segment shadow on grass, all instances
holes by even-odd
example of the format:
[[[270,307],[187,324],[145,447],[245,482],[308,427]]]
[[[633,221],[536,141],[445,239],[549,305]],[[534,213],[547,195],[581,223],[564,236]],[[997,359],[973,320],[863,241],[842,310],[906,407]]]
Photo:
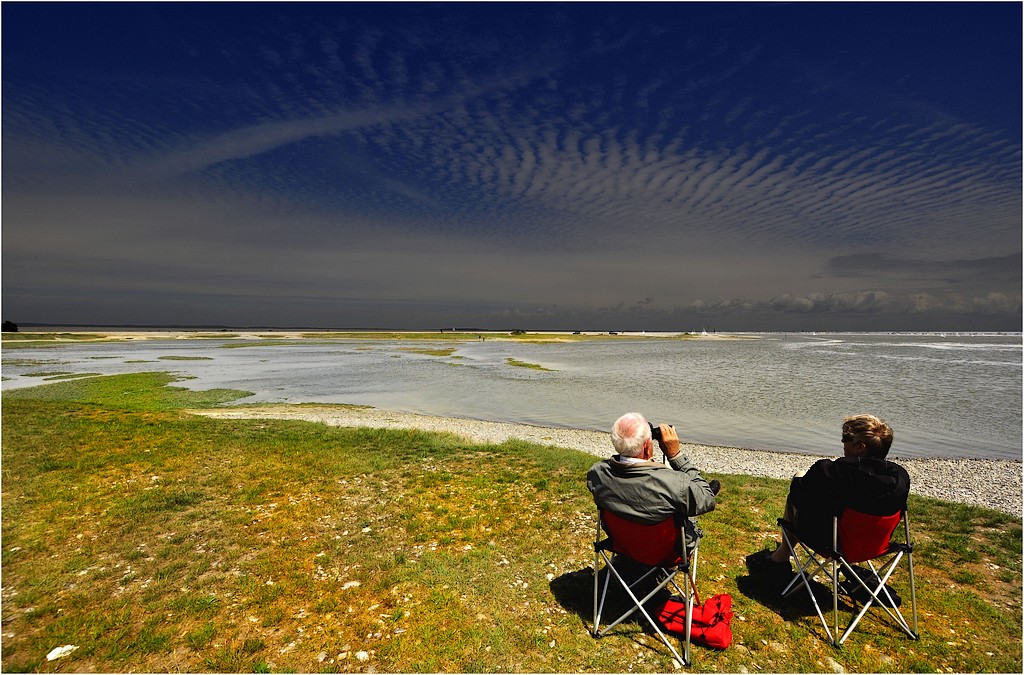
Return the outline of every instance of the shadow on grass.
[[[580,570],[569,572],[555,578],[550,582],[549,587],[556,601],[566,610],[579,616],[588,628],[593,619],[593,568],[589,566]]]
[[[796,573],[791,565],[765,564],[765,552],[760,551],[747,556],[746,563],[748,575],[736,577],[737,590],[743,595],[761,604],[787,621],[799,619],[809,616],[816,616],[816,612],[811,596],[801,584],[788,597],[782,597],[781,593]],[[832,612],[832,596],[829,587],[811,578],[810,583],[814,596],[823,612]],[[852,611],[853,607],[840,597],[839,610],[845,612]]]
[[[816,615],[811,596],[801,587],[784,599],[780,594],[795,573],[789,565],[766,569],[761,560],[764,555],[760,552],[747,556],[748,575],[736,577],[737,590],[745,596],[761,604],[787,621]],[[588,630],[592,627],[594,616],[594,570],[589,566],[583,569],[566,573],[552,580],[548,585],[556,601],[566,610],[577,615]],[[610,587],[602,612],[603,624],[607,617],[617,617],[632,607],[631,600],[613,583]],[[822,610],[830,610],[832,602],[829,590],[824,584],[812,579],[811,586]],[[653,617],[658,613],[670,594],[665,590],[644,604]],[[646,627],[646,621],[638,611],[626,621]],[[840,610],[849,611],[853,608],[840,598]],[[603,587],[606,570],[602,569],[599,574],[599,588]],[[697,589],[701,592],[701,579],[697,578]],[[647,590],[640,590],[638,594],[645,594]]]
[[[594,603],[594,569],[589,566],[580,570],[566,573],[552,580],[549,587],[556,601],[569,612],[577,615],[581,624],[593,637]],[[604,637],[618,636],[627,638],[638,647],[654,653],[665,648],[658,643],[651,643],[641,639],[641,635],[652,635],[656,633],[638,610]],[[634,606],[631,600],[614,581],[609,587],[602,609],[601,624],[606,626]],[[671,594],[664,589],[643,605],[651,616],[657,616]],[[615,565],[627,579],[636,578],[642,574],[621,561]],[[650,585],[642,584],[633,589],[641,598],[658,582],[652,581]],[[604,586],[607,567],[598,572],[599,592]]]
[[[589,566],[580,570],[566,573],[552,580],[548,586],[556,600],[564,609],[577,615],[588,629],[592,628],[594,616],[594,570]],[[602,608],[602,626],[610,619],[613,620],[633,607],[632,601],[621,589],[618,584],[613,582],[610,586]],[[670,595],[669,591],[663,590],[644,604],[645,609],[653,616],[659,613]],[[642,572],[631,570],[620,562],[615,565],[627,579],[638,577]],[[637,612],[624,623],[634,623],[646,627],[646,622],[641,613]],[[633,589],[641,597],[657,584],[653,579],[645,589],[642,585]],[[604,586],[607,567],[599,571],[599,589]]]
[[[594,570],[589,566],[580,570],[566,573],[552,580],[549,587],[556,601],[566,610],[577,615],[586,629],[591,630],[594,618]],[[609,586],[601,612],[601,621],[603,627],[635,606],[633,602],[615,581]],[[672,594],[670,588],[659,591],[643,605],[652,618],[658,616]],[[641,567],[631,567],[629,560],[620,560],[615,566],[627,580],[640,578],[645,570]],[[644,616],[638,611],[622,623],[639,626],[645,633],[654,633]],[[659,581],[652,575],[648,580],[634,587],[633,591],[639,598],[647,595]],[[607,568],[603,568],[598,574],[598,584],[599,594],[604,587]],[[700,590],[700,581],[698,580],[698,593]]]

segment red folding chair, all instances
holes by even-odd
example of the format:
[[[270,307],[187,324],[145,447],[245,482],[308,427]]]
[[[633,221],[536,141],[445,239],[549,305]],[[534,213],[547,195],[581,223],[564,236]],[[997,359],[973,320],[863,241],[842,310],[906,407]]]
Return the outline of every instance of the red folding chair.
[[[679,522],[672,518],[653,525],[636,523],[625,519],[609,511],[599,510],[595,542],[594,589],[594,619],[592,635],[597,638],[607,635],[610,630],[639,611],[682,666],[690,666],[691,626],[694,602],[700,603],[694,580],[696,575],[699,535],[695,535],[692,550],[687,553],[686,536]],[[685,640],[683,657],[674,648],[656,621],[643,605],[670,584],[686,602]],[[601,616],[613,577],[632,601],[632,606],[616,619],[601,629]],[[621,563],[623,559],[630,561],[630,567],[641,569],[644,573],[630,582],[618,567],[627,567]],[[642,599],[637,597],[635,589],[653,576],[661,579]],[[602,559],[605,566],[604,584],[599,597],[600,574],[599,570]],[[678,585],[676,578],[682,572],[685,590]],[[602,540],[602,530],[609,536]]]
[[[781,593],[785,598],[802,585],[808,592],[831,643],[836,647],[842,644],[874,604],[881,606],[912,639],[919,639],[917,616],[916,595],[909,520],[906,509],[888,516],[876,516],[845,508],[840,516],[833,518],[832,548],[816,551],[799,541],[792,524],[782,519],[778,521],[784,538],[792,553],[798,572]],[[912,612],[912,627],[904,618],[886,584],[904,557],[908,563],[910,595]],[[841,636],[836,639],[839,634],[838,597],[843,591],[837,576],[841,567],[847,579],[847,589],[864,596],[862,607]],[[819,572],[825,575],[832,594],[834,632],[830,629],[809,583]],[[852,567],[857,563],[867,563],[871,573],[867,580]],[[904,540],[901,544],[892,540],[901,519],[904,525]],[[875,562],[881,560],[876,569]]]

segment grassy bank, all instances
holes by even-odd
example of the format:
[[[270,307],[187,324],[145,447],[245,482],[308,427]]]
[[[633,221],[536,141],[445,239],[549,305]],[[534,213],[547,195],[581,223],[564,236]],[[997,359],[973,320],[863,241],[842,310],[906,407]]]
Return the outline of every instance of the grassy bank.
[[[165,373],[68,380],[3,394],[3,671],[313,671],[640,672],[673,671],[670,657],[634,623],[599,641],[588,635],[594,509],[582,478],[593,456],[518,442],[473,446],[451,436],[401,431],[332,428],[312,423],[271,420],[217,420],[186,415],[181,409],[216,405],[239,395],[230,391],[193,392],[169,386]],[[841,650],[825,644],[808,603],[777,601],[772,583],[748,573],[744,558],[769,544],[787,489],[783,481],[716,475],[725,485],[718,510],[700,519],[706,534],[698,583],[703,594],[730,593],[734,599],[734,644],[724,652],[695,647],[693,670],[711,672],[855,671],[860,672],[1021,672],[1021,521],[997,512],[919,498],[912,499],[922,640],[911,643],[884,618],[864,624]],[[78,646],[68,656],[47,662],[46,653],[65,644]]]

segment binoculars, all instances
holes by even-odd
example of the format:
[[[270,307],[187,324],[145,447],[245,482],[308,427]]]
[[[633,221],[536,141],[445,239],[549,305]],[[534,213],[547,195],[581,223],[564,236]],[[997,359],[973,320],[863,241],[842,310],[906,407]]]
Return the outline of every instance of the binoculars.
[[[653,440],[660,442],[662,439],[662,435],[660,425],[656,425],[649,423]]]

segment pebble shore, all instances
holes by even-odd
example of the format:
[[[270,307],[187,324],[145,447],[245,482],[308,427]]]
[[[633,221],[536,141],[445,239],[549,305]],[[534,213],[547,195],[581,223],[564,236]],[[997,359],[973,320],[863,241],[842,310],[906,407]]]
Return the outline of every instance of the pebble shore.
[[[413,428],[428,431],[447,432],[481,443],[500,443],[510,438],[574,449],[607,459],[613,452],[608,433],[566,428],[552,428],[510,423],[432,416],[370,408],[324,407],[268,405],[267,406],[194,411],[207,416],[222,418],[268,418],[312,421],[334,426],[363,426],[377,428]],[[966,459],[902,459],[894,452],[890,457],[905,467],[911,477],[912,493],[960,503],[982,506],[1022,517],[1022,463],[1017,461]],[[720,474],[736,474],[786,479],[798,471],[806,470],[818,457],[813,455],[701,445],[683,442],[683,452],[704,472]]]

